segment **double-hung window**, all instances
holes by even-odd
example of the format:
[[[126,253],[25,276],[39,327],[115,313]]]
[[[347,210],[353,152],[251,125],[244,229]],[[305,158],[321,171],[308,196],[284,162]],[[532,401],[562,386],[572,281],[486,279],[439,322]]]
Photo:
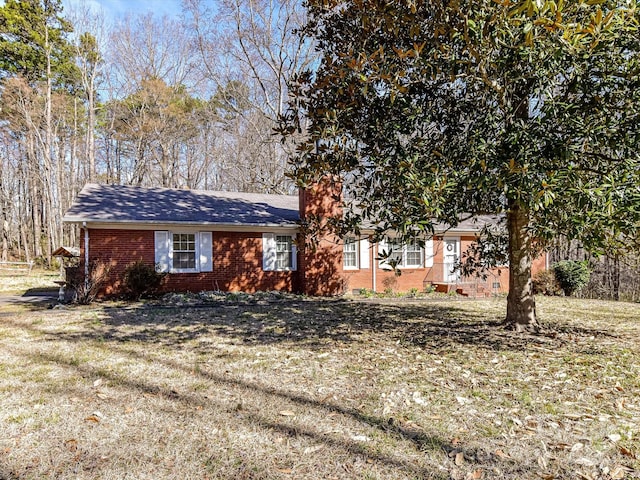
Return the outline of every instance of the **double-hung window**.
[[[400,268],[419,268],[425,266],[425,253],[423,248],[417,239],[402,243],[396,239],[389,238],[379,244],[379,249],[380,253],[386,252],[387,256],[380,259],[380,264],[381,268],[390,268],[393,266]]]
[[[294,236],[290,235],[280,235],[273,233],[263,233],[263,270],[268,271],[295,271],[297,268],[297,254]]]
[[[358,269],[358,241],[353,237],[347,237],[344,239],[343,250],[343,267],[346,269]]]
[[[194,233],[173,233],[173,269],[177,271],[196,270],[196,242]]]
[[[293,252],[293,240],[291,236],[287,235],[279,235],[275,237],[276,247],[276,270],[290,270],[293,264],[292,254]]]
[[[155,247],[155,259],[156,267],[159,272],[178,273],[212,272],[212,232],[155,231],[154,235]]]
[[[403,267],[412,267],[417,268],[422,266],[424,262],[424,249],[420,245],[418,241],[414,239],[404,245]]]
[[[403,244],[398,241],[394,239],[388,239],[389,250],[389,256],[387,262],[392,265],[394,264],[399,267],[403,267],[403,254],[404,248]]]

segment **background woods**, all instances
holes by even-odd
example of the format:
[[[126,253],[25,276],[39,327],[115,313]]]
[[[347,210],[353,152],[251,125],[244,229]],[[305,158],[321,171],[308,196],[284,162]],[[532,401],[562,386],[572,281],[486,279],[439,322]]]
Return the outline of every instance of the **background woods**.
[[[62,216],[84,184],[89,182],[272,193],[289,193],[294,186],[285,174],[294,139],[284,144],[274,132],[291,96],[288,86],[297,84],[306,72],[322,73],[320,55],[315,49],[317,36],[301,37],[298,33],[309,21],[300,0],[183,0],[180,16],[131,15],[111,24],[88,8],[63,9],[61,0],[6,0],[0,7],[0,261],[20,259],[50,264],[52,251],[60,245],[77,245],[75,229],[62,226]],[[589,243],[589,229],[580,224],[585,238],[569,241],[560,236],[552,240],[550,251],[551,262],[566,259],[590,260],[594,271],[591,284],[583,293],[590,296],[640,299],[639,267],[635,255],[590,257],[581,246]],[[394,108],[402,107],[407,86],[401,85],[405,80],[379,72],[379,81],[390,85],[388,103],[372,113],[378,125],[370,131],[377,140],[383,133],[395,134],[397,123],[387,121]],[[545,206],[533,211],[553,214],[553,190],[544,181],[541,187],[524,185],[523,192],[540,192],[537,202]],[[489,184],[504,167],[512,177],[516,163],[503,162],[486,175],[487,163],[481,160],[477,166],[484,174],[476,176]],[[416,62],[427,53],[408,55],[412,48],[427,48],[415,42],[395,56],[388,56],[394,62]],[[414,178],[413,165],[400,162],[398,169],[392,169],[394,182]],[[563,128],[585,129],[580,116],[569,112]],[[629,52],[637,48],[637,38],[632,35],[622,38]],[[463,103],[455,99],[449,118],[461,115]],[[588,225],[600,225],[611,216],[597,222],[580,214],[575,216]],[[435,175],[434,191],[438,193],[448,186],[437,182],[446,177]],[[599,176],[594,176],[598,189],[594,199],[605,198]],[[477,52],[481,69],[491,54]],[[601,102],[601,96],[586,96],[584,102]],[[468,191],[473,197],[479,190],[477,180]],[[396,150],[405,158],[406,146],[401,142]],[[516,145],[524,131],[514,128]],[[389,195],[379,196],[383,205],[389,205]],[[611,144],[626,145],[620,138],[611,138]],[[628,114],[628,124],[634,125],[638,117]],[[345,27],[346,36],[361,30]],[[428,190],[418,181],[420,196]],[[618,129],[631,137],[634,129]],[[489,82],[490,105],[494,84]],[[613,153],[630,157],[619,148]],[[416,70],[400,68],[402,75]],[[370,96],[384,91],[368,89]],[[608,19],[594,17],[597,25]],[[364,78],[358,72],[354,85]],[[454,125],[453,137],[460,138]],[[543,229],[549,222],[536,223]],[[479,144],[484,149],[484,133]]]
[[[181,18],[156,17],[152,14],[130,16],[112,25],[88,9],[65,10],[59,0],[6,1],[0,8],[0,260],[21,259],[50,263],[52,250],[63,244],[77,244],[74,230],[62,225],[61,217],[86,182],[97,182],[185,188],[278,193],[285,193],[293,187],[285,176],[286,149],[272,131],[286,103],[288,78],[312,62],[312,45],[292,33],[304,21],[304,13],[297,1],[229,0],[215,3],[192,0],[184,2]]]

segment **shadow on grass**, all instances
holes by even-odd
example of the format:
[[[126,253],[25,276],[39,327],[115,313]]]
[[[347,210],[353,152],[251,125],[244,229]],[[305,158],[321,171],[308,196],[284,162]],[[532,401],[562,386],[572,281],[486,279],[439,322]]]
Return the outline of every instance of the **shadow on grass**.
[[[291,402],[311,409],[322,417],[334,412],[362,423],[390,437],[410,442],[417,451],[439,451],[450,452],[461,449],[423,429],[410,428],[337,402],[320,400],[288,390],[284,387],[274,387],[227,374],[218,374],[203,370],[194,370],[194,366],[149,354],[159,344],[178,350],[185,342],[193,353],[214,357],[217,349],[206,340],[213,335],[224,337],[235,343],[251,346],[291,344],[313,349],[325,349],[335,345],[366,342],[379,336],[390,342],[422,347],[436,353],[461,345],[476,345],[495,350],[526,350],[538,344],[555,347],[562,343],[556,338],[516,335],[503,329],[499,319],[467,307],[435,303],[393,304],[320,299],[302,299],[271,302],[235,303],[223,302],[200,308],[183,307],[169,308],[105,308],[96,311],[96,318],[83,320],[79,329],[71,331],[58,330],[50,332],[36,324],[3,320],[4,324],[38,333],[55,346],[58,342],[85,343],[99,342],[102,349],[119,353],[150,364],[159,362],[186,375],[195,374],[221,388],[235,388]],[[311,427],[276,421],[262,414],[258,404],[243,410],[244,422],[292,437],[301,436],[339,448],[420,477],[449,478],[432,468],[418,466],[398,455],[381,453],[348,438],[325,434]],[[11,348],[13,352],[43,363],[52,363],[76,370],[85,378],[104,377],[133,391],[161,396],[167,400],[188,405],[207,404],[216,409],[226,409],[229,405],[191,393],[181,393],[143,378],[133,378],[77,362],[73,357],[59,353],[39,353]],[[485,465],[497,462],[490,454],[475,450],[464,452],[465,458],[482,458]],[[608,333],[594,330],[584,331],[589,335],[604,335]]]
[[[239,387],[255,392],[288,400],[294,403],[327,413],[334,412],[350,417],[396,438],[411,441],[415,448],[421,451],[450,451],[454,448],[448,442],[420,431],[410,431],[398,426],[391,425],[382,418],[365,414],[357,410],[317,401],[310,398],[273,388],[265,387],[257,383],[215,375],[204,372],[197,372],[198,375],[217,384],[222,388]],[[369,448],[364,444],[324,433],[308,427],[274,421],[266,416],[260,414],[261,406],[256,404],[243,406],[242,415],[237,416],[248,424],[285,435],[291,438],[304,437],[318,443],[326,444],[403,471],[421,478],[430,478],[443,480],[450,477],[433,469],[421,467],[397,456],[380,453]],[[230,410],[229,404],[218,402],[210,398],[190,393],[181,393],[168,387],[156,385],[139,378],[133,379],[86,364],[80,364],[74,359],[59,353],[36,353],[10,348],[9,352],[25,357],[42,364],[53,364],[73,369],[85,378],[103,378],[127,389],[145,394],[160,396],[167,400],[194,407],[205,404],[220,411]],[[166,366],[183,371],[186,374],[194,374],[193,370],[185,365],[170,361],[159,360]],[[121,352],[150,363],[158,362],[158,358],[149,358],[145,355],[115,347]],[[40,332],[38,328],[23,326],[27,330]]]
[[[19,308],[34,311],[50,308],[57,303],[58,291],[57,289],[49,287],[43,287],[41,288],[32,288],[21,294],[10,294],[4,295],[0,293],[0,307],[6,306]]]
[[[174,349],[201,336],[214,334],[228,337],[240,343],[254,345],[294,342],[313,347],[325,347],[342,342],[362,342],[361,333],[379,334],[416,345],[445,348],[453,342],[482,343],[493,348],[505,348],[504,340],[489,337],[489,331],[498,329],[497,322],[487,322],[482,315],[473,316],[467,311],[443,305],[386,305],[345,301],[306,300],[260,305],[221,304],[210,308],[190,309],[105,309],[102,318],[84,321],[80,330],[50,332],[38,324],[2,321],[41,335],[53,345],[63,342],[94,344],[98,341],[102,350],[121,354],[148,364],[161,363],[168,368],[186,375],[197,375],[221,389],[235,388],[247,393],[247,398],[254,394],[285,401],[310,409],[321,419],[332,413],[352,419],[396,440],[409,442],[417,452],[445,452],[462,451],[467,459],[479,458],[485,466],[499,462],[490,454],[476,450],[465,450],[420,427],[410,426],[330,400],[321,400],[280,387],[275,387],[226,373],[219,374],[151,353],[156,345],[162,344]],[[281,422],[261,413],[260,405],[249,403],[242,410],[243,422],[293,438],[302,437],[340,449],[420,478],[450,478],[434,468],[417,465],[399,455],[377,451],[370,446],[343,436],[327,434],[310,426]],[[38,353],[11,347],[11,352],[41,363],[57,364],[76,371],[85,378],[102,377],[132,391],[160,396],[169,401],[195,406],[204,404],[217,410],[230,409],[228,404],[188,392],[179,392],[145,377],[132,377],[79,362],[73,355],[52,351]],[[196,353],[211,355],[216,352],[209,345],[188,345]],[[478,335],[478,329],[487,333]]]
[[[444,351],[454,345],[472,345],[498,351],[503,350],[525,351],[537,346],[547,347],[562,344],[564,335],[592,336],[611,336],[609,332],[579,327],[563,327],[546,335],[518,334],[505,329],[500,318],[492,318],[490,314],[442,303],[378,303],[328,299],[304,299],[259,303],[236,303],[225,302],[197,307],[145,307],[133,309],[106,308],[100,320],[99,334],[106,340],[121,342],[135,341],[159,343],[170,346],[192,341],[210,334],[222,336],[245,345],[267,345],[287,343],[299,344],[309,348],[325,348],[338,344],[366,341],[366,335],[382,335],[401,344],[422,347],[433,353]],[[85,335],[96,336],[97,331],[74,334],[80,342]]]
[[[1,462],[0,463],[0,480],[19,480],[20,478],[19,476],[15,474],[7,467],[3,466]]]

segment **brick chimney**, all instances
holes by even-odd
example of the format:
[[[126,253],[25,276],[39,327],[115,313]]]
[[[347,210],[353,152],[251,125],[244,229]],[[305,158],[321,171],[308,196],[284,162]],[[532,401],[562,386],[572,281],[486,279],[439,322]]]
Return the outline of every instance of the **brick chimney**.
[[[340,204],[341,196],[341,183],[334,178],[328,178],[320,182],[315,183],[305,188],[299,188],[299,208],[301,220],[310,220],[315,217],[320,217],[326,219],[333,217],[340,217],[342,214],[342,209]]]
[[[327,230],[327,222],[332,218],[341,218],[343,211],[340,203],[341,197],[341,184],[336,177],[324,179],[305,188],[299,188],[299,209],[302,226],[302,233],[299,239],[300,259],[299,266],[300,290],[304,293],[310,295],[335,295],[343,293],[344,288],[343,271],[343,247],[341,239]]]

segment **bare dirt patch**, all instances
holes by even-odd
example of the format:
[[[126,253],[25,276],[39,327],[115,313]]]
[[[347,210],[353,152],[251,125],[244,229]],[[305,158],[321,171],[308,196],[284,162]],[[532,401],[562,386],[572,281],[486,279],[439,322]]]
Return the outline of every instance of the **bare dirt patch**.
[[[179,302],[170,305],[104,306],[61,310],[16,311],[0,316],[0,478],[289,478],[590,479],[639,478],[640,372],[639,357],[640,309],[639,305],[564,299],[539,299],[539,314],[549,324],[543,336],[516,335],[501,328],[504,300],[469,302],[379,302],[270,296],[226,297],[190,305]]]

